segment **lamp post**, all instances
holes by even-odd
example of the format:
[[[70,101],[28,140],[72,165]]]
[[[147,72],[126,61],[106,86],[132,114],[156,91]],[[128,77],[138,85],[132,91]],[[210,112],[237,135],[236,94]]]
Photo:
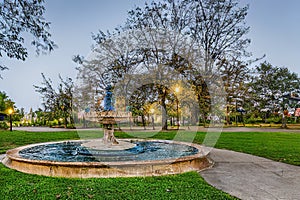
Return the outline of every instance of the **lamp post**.
[[[14,109],[10,108],[8,110],[9,117],[10,127],[10,131],[12,131],[12,116],[13,110]]]
[[[179,105],[178,96],[176,96],[176,112],[177,124],[177,128],[178,130],[180,125],[179,124]],[[180,88],[177,86],[175,89],[175,93],[178,94],[180,92]]]

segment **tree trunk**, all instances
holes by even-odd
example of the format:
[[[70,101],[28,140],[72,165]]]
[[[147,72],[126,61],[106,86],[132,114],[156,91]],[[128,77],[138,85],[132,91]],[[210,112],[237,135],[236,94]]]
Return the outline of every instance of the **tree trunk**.
[[[165,102],[163,101],[161,106],[162,110],[162,130],[167,130],[168,129],[167,118],[167,111]]]
[[[146,129],[145,116],[144,115],[140,116],[142,117],[142,124],[144,128],[145,131]]]
[[[226,106],[226,124],[228,127],[230,123],[229,110],[229,106]]]

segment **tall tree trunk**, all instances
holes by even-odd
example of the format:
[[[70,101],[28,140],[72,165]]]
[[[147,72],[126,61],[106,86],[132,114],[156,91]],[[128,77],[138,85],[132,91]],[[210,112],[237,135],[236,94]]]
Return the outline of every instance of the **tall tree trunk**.
[[[167,118],[167,110],[166,106],[165,101],[162,101],[161,107],[162,109],[162,130],[166,130],[168,129]]]
[[[227,104],[226,109],[226,125],[229,126],[230,122],[229,111],[229,107]]]
[[[167,94],[164,88],[160,88],[159,94],[161,98],[161,103],[162,119],[162,130],[166,130],[168,129],[167,118],[168,120],[167,112],[166,97]]]
[[[144,128],[145,131],[146,129],[145,116],[144,115],[140,116],[142,117],[142,124]]]

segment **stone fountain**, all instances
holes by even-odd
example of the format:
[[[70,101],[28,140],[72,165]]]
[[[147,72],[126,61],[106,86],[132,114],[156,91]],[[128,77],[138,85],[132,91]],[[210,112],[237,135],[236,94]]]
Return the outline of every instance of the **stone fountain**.
[[[28,145],[7,151],[6,156],[2,161],[5,166],[26,173],[58,177],[81,178],[92,178],[151,176],[157,176],[181,173],[191,171],[197,171],[202,170],[212,165],[211,161],[207,159],[202,146],[194,144],[174,141],[158,140],[116,139],[114,135],[114,124],[124,116],[114,111],[112,94],[110,88],[108,88],[104,100],[104,111],[100,112],[99,119],[103,125],[104,135],[102,139],[90,140],[80,140],[56,142],[45,143]]]

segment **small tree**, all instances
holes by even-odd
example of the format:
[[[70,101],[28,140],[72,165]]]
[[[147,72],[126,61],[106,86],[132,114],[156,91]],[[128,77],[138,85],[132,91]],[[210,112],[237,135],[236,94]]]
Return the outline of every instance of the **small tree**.
[[[250,83],[250,87],[252,91],[252,96],[254,103],[254,108],[260,110],[260,112],[264,111],[268,115],[271,113],[276,113],[281,112],[283,117],[283,122],[285,119],[284,111],[288,109],[289,105],[284,96],[287,94],[290,94],[300,89],[300,80],[297,74],[284,67],[273,67],[270,63],[264,62],[257,66],[256,66],[252,82]],[[283,127],[287,127],[285,123],[283,123]]]
[[[226,122],[228,126],[230,122],[230,118],[231,106],[235,107],[235,112],[237,112],[238,101],[241,101],[241,105],[242,107],[246,99],[248,91],[248,86],[250,75],[250,70],[248,67],[247,63],[239,60],[239,59],[235,57],[231,57],[231,59],[223,59],[218,62],[217,65],[223,80],[225,89],[227,95],[226,96],[227,101],[226,104]]]
[[[44,86],[34,86],[35,90],[42,95],[44,110],[45,113],[47,113],[47,119],[50,120],[62,118],[64,119],[64,125],[66,129],[69,123],[73,125],[72,108],[73,110],[73,90],[74,88],[73,83],[71,78],[67,78],[66,80],[63,80],[61,76],[59,76],[61,82],[58,87],[58,91],[56,91],[52,85],[52,80],[48,79],[42,73],[43,80],[42,85]]]

